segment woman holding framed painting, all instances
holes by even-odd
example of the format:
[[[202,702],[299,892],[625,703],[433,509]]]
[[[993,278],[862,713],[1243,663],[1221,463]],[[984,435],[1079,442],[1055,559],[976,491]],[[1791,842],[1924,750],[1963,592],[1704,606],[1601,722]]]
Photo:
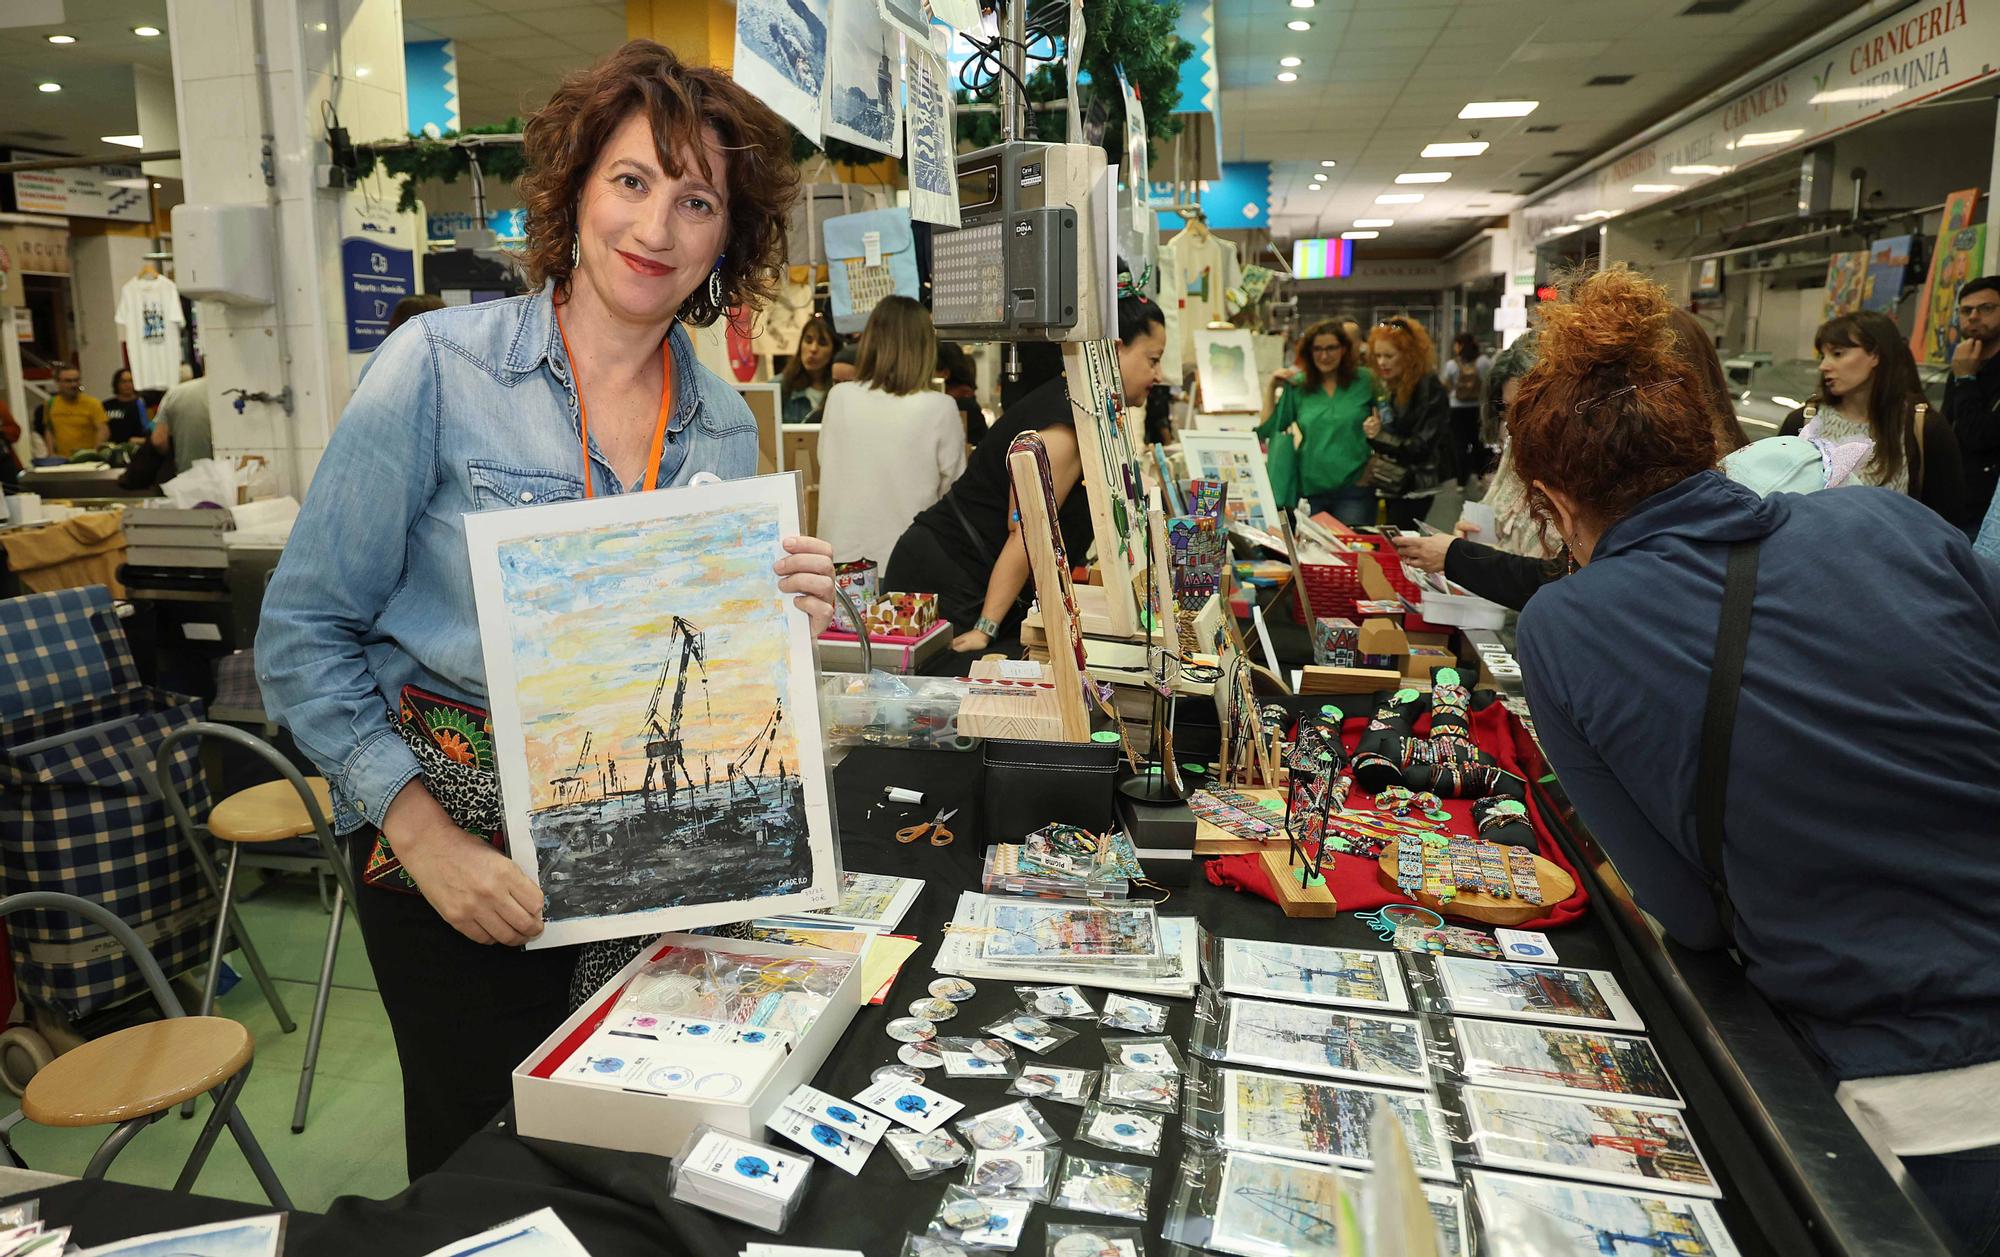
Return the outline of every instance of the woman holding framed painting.
[[[637,40],[566,81],[526,128],[527,265],[540,290],[520,298],[429,312],[402,326],[379,347],[327,448],[265,602],[256,663],[270,710],[324,774],[362,886],[356,907],[404,1072],[406,1149],[412,1178],[434,1168],[509,1101],[509,1072],[570,1010],[572,980],[592,989],[576,948],[515,949],[541,931],[542,892],[501,850],[482,651],[462,517],[472,512],[685,485],[702,472],[726,480],[756,474],[758,438],[752,413],[731,386],[699,364],[683,321],[706,327],[731,306],[769,296],[785,256],[784,225],[799,182],[786,125],[722,72],[686,64],[658,43]],[[834,600],[830,548],[815,538],[789,537],[771,578],[822,630]]]

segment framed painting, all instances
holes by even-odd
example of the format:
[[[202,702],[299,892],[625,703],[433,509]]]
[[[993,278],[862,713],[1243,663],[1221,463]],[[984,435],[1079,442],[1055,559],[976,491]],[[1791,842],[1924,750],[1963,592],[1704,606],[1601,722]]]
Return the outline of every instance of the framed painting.
[[[663,932],[832,907],[841,887],[820,727],[809,620],[780,589],[771,567],[782,554],[782,538],[799,532],[797,477],[785,474],[470,515],[466,524],[511,858],[545,893],[544,931],[531,948]]]
[[[1262,402],[1255,341],[1248,329],[1233,328],[1225,330],[1198,329],[1194,332],[1201,410],[1205,412],[1243,412],[1260,410]]]
[[[1276,531],[1279,506],[1269,480],[1266,458],[1253,431],[1184,431],[1180,442],[1189,478],[1225,482],[1229,485],[1226,509],[1229,518],[1266,532]]]

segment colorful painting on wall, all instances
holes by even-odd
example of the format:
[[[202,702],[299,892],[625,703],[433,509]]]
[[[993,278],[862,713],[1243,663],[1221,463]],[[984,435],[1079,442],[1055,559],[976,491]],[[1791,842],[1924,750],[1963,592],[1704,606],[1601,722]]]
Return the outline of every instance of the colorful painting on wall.
[[[1965,234],[1971,226],[1979,189],[1972,188],[1952,193],[1946,198],[1928,277],[1922,290],[1910,345],[1917,362],[1947,362],[1955,335],[1954,309],[1959,285],[1977,274],[1983,252],[1983,229],[1976,239]]]
[[[1875,240],[1871,245],[1869,255],[1869,277],[1862,309],[1893,314],[1900,302],[1911,259],[1914,235],[1902,235]]]
[[[1821,319],[1828,320],[1862,309],[1868,292],[1870,254],[1865,251],[1837,252],[1829,256],[1825,284],[1826,292]]]
[[[545,893],[545,931],[530,947],[561,945],[815,910],[835,904],[840,888],[815,689],[815,664],[808,620],[779,589],[771,566],[782,554],[782,537],[798,532],[796,473],[472,515],[466,518],[511,856]]]

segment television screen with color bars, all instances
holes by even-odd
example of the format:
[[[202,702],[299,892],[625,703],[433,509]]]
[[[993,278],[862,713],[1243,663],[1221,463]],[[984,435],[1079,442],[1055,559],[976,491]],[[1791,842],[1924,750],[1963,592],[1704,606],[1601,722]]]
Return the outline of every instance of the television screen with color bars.
[[[1294,244],[1292,261],[1296,279],[1345,278],[1351,276],[1353,264],[1353,243],[1342,239],[1321,238],[1296,240]]]

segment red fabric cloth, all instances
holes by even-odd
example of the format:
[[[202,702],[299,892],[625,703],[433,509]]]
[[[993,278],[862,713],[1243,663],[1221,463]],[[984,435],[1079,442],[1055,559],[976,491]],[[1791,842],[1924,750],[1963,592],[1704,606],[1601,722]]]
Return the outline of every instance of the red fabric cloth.
[[[1470,714],[1473,739],[1503,768],[1531,783],[1545,772],[1542,758],[1525,728],[1498,701]],[[1364,911],[1392,903],[1411,903],[1408,897],[1380,883],[1376,860],[1335,853],[1326,872],[1328,887],[1341,910]],[[1580,918],[1589,901],[1573,866],[1551,835],[1531,792],[1527,804],[1538,842],[1538,853],[1563,869],[1578,885],[1572,897],[1550,907],[1546,914],[1517,928],[1543,930],[1561,926]],[[1276,901],[1275,891],[1259,854],[1220,856],[1207,861],[1206,875],[1212,884],[1255,894]],[[1440,828],[1456,834],[1472,835],[1475,831],[1470,815],[1472,800],[1444,800],[1452,819]],[[1343,724],[1343,738],[1351,752],[1366,726],[1368,717],[1351,717]],[[1372,808],[1371,797],[1357,787],[1349,795],[1348,806],[1358,811]],[[1427,714],[1418,721],[1417,732],[1428,732]]]

